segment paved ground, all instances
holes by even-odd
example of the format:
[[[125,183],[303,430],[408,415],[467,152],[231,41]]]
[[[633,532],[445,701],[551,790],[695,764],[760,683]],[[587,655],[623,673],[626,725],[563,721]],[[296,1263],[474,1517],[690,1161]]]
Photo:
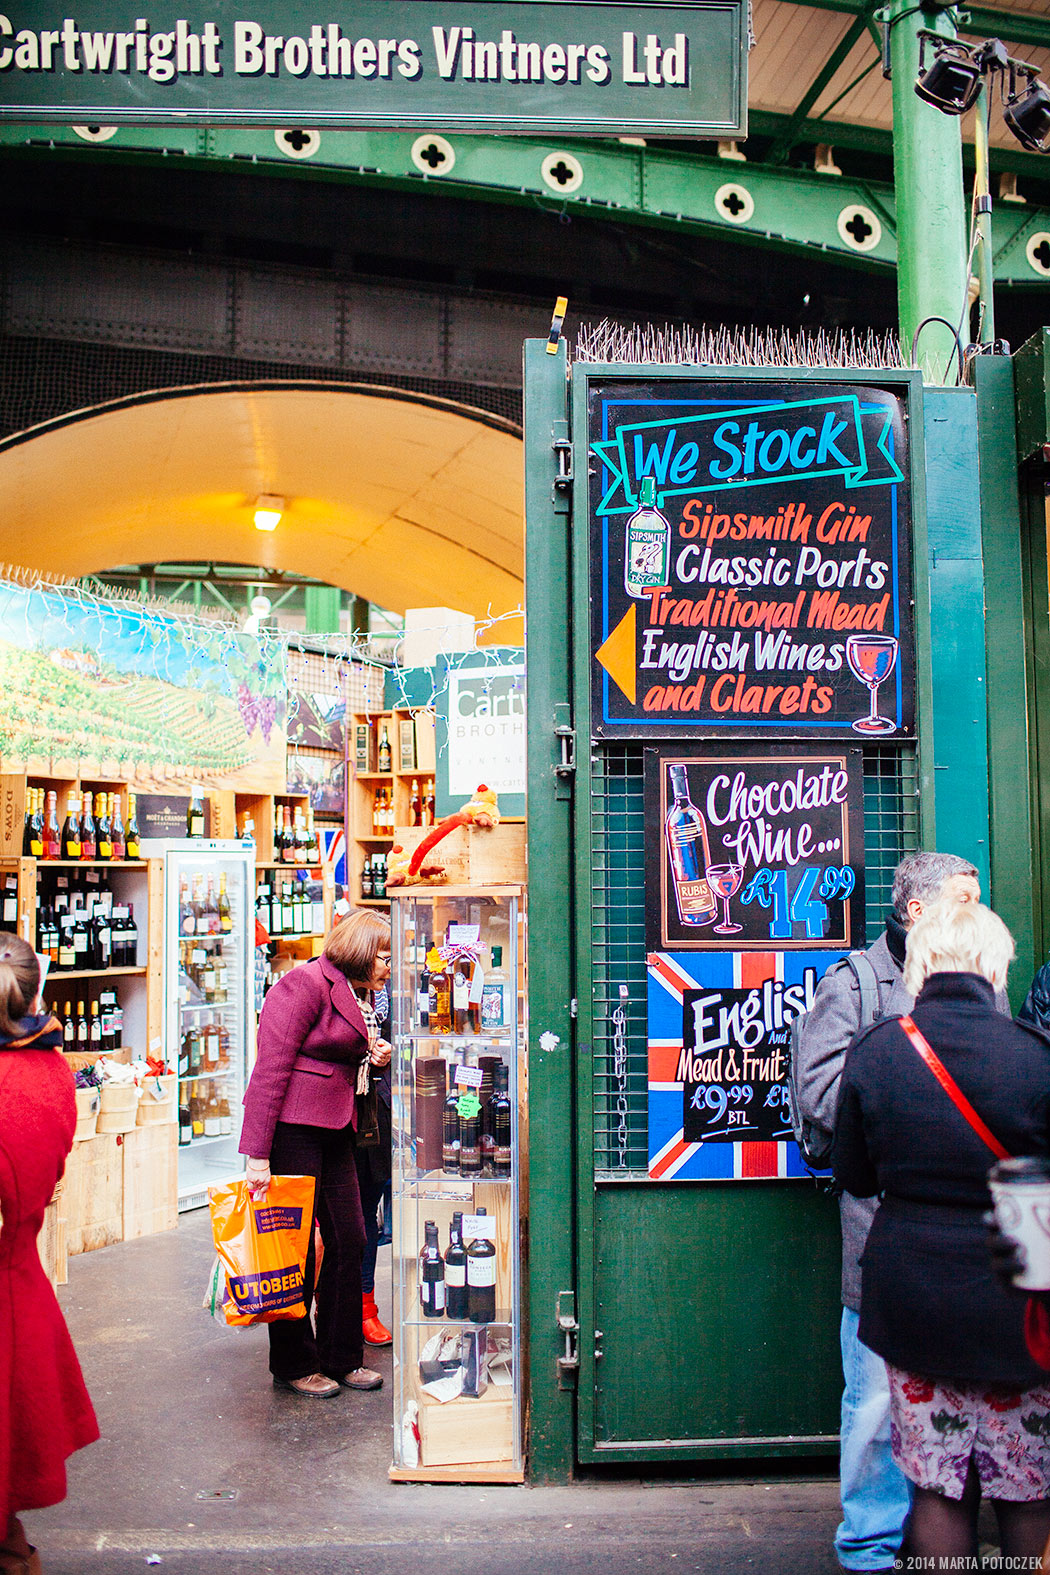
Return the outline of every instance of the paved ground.
[[[374,1353],[387,1382],[379,1394],[348,1394],[323,1404],[274,1391],[267,1376],[264,1330],[226,1330],[198,1307],[211,1258],[206,1214],[185,1215],[178,1231],[75,1258],[61,1298],[98,1413],[103,1438],[70,1463],[69,1496],[62,1505],[26,1517],[30,1538],[40,1546],[47,1575],[122,1575],[154,1565],[170,1575],[439,1575],[616,1575],[700,1571],[707,1575],[832,1575],[838,1568],[830,1549],[837,1513],[835,1482],[824,1478],[591,1479],[565,1487],[505,1488],[390,1484],[386,1476],[391,1444],[390,1351]],[[197,1497],[232,1489],[232,1500]]]

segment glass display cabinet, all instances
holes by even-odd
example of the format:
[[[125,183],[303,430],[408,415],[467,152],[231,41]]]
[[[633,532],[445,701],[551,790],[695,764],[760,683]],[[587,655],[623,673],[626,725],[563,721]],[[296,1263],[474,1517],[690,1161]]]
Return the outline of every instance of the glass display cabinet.
[[[523,1480],[520,1362],[518,1063],[519,1059],[519,887],[445,887],[392,891],[393,957],[392,1000],[394,1375],[394,1479],[511,1482]]]

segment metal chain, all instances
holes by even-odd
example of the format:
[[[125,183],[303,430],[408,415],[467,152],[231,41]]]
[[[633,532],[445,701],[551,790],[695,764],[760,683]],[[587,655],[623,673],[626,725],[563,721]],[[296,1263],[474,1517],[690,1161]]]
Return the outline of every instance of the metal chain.
[[[627,1123],[628,1112],[627,1091],[627,1024],[625,1007],[628,999],[628,988],[622,983],[619,987],[619,1004],[612,1013],[613,1035],[613,1071],[617,1086],[618,1140],[618,1162],[621,1169],[627,1169],[628,1128]]]

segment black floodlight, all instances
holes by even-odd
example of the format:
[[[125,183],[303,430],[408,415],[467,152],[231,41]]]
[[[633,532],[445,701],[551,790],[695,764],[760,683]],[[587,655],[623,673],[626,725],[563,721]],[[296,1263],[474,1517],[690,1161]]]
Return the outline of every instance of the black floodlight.
[[[1050,92],[1040,80],[1033,78],[1022,92],[1012,93],[1003,105],[1003,118],[1008,127],[1024,148],[1033,151],[1045,151],[1050,133]]]
[[[982,74],[981,66],[966,45],[949,40],[941,40],[929,68],[924,65],[927,40],[937,35],[923,34],[921,38],[919,70],[915,85],[915,93],[922,99],[947,114],[962,115],[975,104],[981,86]]]

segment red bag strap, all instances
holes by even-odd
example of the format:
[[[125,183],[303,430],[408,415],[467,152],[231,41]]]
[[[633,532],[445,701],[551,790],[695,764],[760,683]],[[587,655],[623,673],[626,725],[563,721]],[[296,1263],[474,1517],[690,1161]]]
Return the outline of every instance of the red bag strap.
[[[956,1083],[914,1022],[910,1015],[903,1015],[899,1021],[904,1032],[915,1049],[949,1097],[971,1127],[998,1159],[1005,1159],[1011,1156],[986,1125]]]

